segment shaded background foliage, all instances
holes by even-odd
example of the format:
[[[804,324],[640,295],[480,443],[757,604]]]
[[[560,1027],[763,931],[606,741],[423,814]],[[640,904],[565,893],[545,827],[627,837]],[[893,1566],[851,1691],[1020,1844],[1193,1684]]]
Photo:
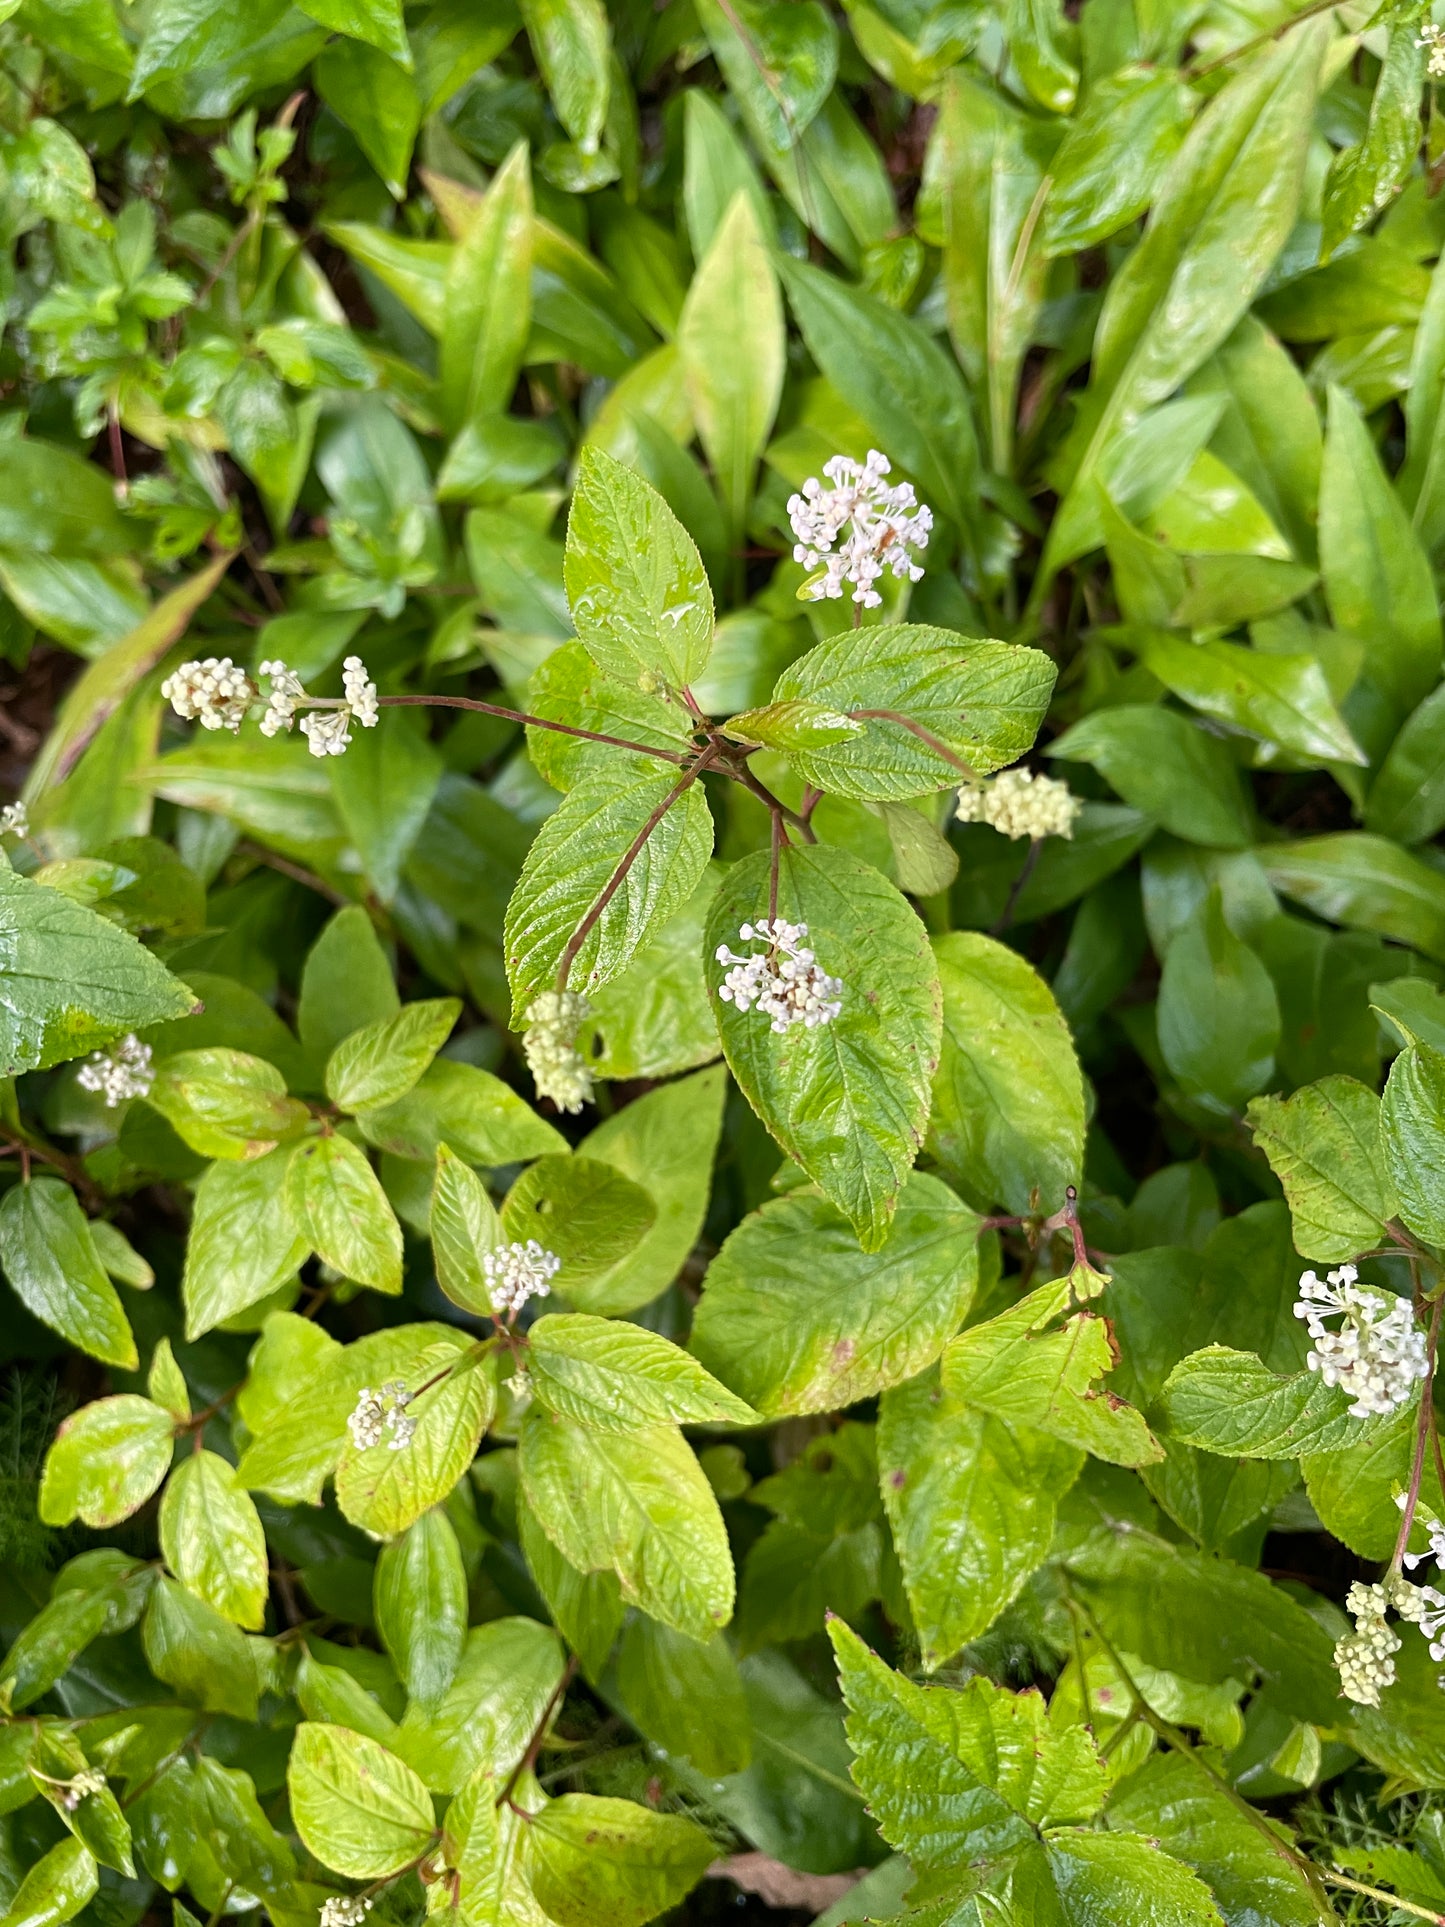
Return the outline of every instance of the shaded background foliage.
[[[199,1134],[187,1093],[107,1114],[71,1061],[129,1021],[117,1002],[34,1042],[6,1001],[5,1184],[64,1185],[124,1242],[50,1227],[63,1272],[95,1289],[42,1324],[31,1256],[10,1242],[0,1431],[0,1624],[30,1669],[15,1709],[49,1716],[54,1775],[111,1767],[136,1841],[134,1869],[98,1820],[99,1891],[5,1918],[164,1919],[167,1890],[216,1918],[254,1892],[279,1924],[311,1918],[334,1884],[290,1828],[285,1762],[301,1717],[442,1757],[434,1697],[467,1625],[500,1712],[469,1708],[431,1790],[457,1795],[463,1758],[511,1773],[548,1706],[564,1631],[583,1661],[541,1763],[546,1790],[621,1797],[703,1827],[705,1856],[678,1885],[588,1901],[589,1919],[714,1918],[734,1897],[724,1880],[679,1897],[709,1856],[756,1852],[815,1881],[884,1863],[835,1921],[902,1905],[910,1817],[857,1799],[823,1610],[836,1611],[900,1668],[1049,1688],[1051,1728],[1119,1735],[1121,1649],[1159,1717],[1196,1736],[1219,1773],[1339,1871],[1445,1908],[1445,1723],[1432,1672],[1412,1648],[1381,1711],[1337,1701],[1328,1656],[1346,1587],[1390,1554],[1408,1427],[1233,1451],[1163,1398],[1171,1369],[1213,1343],[1298,1373],[1305,1339],[1289,1314],[1301,1260],[1341,1261],[1374,1244],[1388,1187],[1312,1242],[1280,1197],[1281,1097],[1330,1077],[1375,1090],[1402,1041],[1445,1049],[1445,729],[1438,580],[1445,529],[1445,196],[1420,10],[1207,2],[751,0],[438,1],[0,0],[5,333],[0,349],[0,750],[32,825],[12,864],[146,944],[207,1006],[145,1012],[156,1060],[199,1046],[250,1051],[317,1107],[331,1048],[405,1006],[461,1000],[422,1099],[360,1127],[388,1199],[377,1248],[302,1269],[261,1185],[186,1237],[203,1171],[259,1172]],[[767,809],[709,776],[717,859],[696,895],[594,1001],[599,1123],[531,1108],[507,985],[503,916],[532,839],[579,772],[556,741],[482,713],[393,711],[331,763],[293,739],[186,732],[156,694],[181,655],[284,660],[327,690],[356,649],[386,692],[489,697],[596,728],[648,729],[646,690],[620,706],[574,643],[562,570],[568,496],[583,449],[612,454],[660,492],[707,566],[720,623],[695,699],[713,716],[764,706],[791,663],[851,623],[848,605],[801,602],[785,502],[833,454],[883,449],[937,517],[923,576],[863,616],[865,650],[901,620],[1042,649],[1059,678],[1034,757],[1085,800],[1073,837],[1030,845],[951,818],[949,795],[823,798],[813,826],[913,899],[942,970],[944,1043],[929,1140],[898,1212],[905,1255],[867,1255],[722,1076],[701,940],[724,866],[767,850]],[[516,1170],[572,1229],[573,1304],[684,1342],[771,1423],[733,1436],[689,1427],[740,1574],[734,1630],[706,1646],[600,1588],[580,1599],[517,1483],[518,1416],[506,1398],[478,1461],[405,1536],[425,1570],[405,1611],[382,1608],[376,1542],[397,1527],[320,1494],[342,1444],[299,1474],[251,1461],[288,1412],[338,1431],[331,1344],[361,1345],[375,1379],[404,1320],[475,1334],[426,1242],[438,1139],[504,1191]],[[973,1212],[1049,1213],[1074,1180],[1120,1358],[1108,1381],[1165,1439],[1160,1452],[1035,1426],[939,1350],[1064,1273],[1064,1241],[987,1231],[972,1289]],[[41,1456],[65,1409],[142,1389],[199,1444],[222,1544],[196,1548],[149,1503],[98,1528],[35,1517]],[[1324,1919],[1322,1895],[1271,1870],[1224,1795],[1213,1858],[1171,1813],[1173,1759],[1136,1723],[1110,1769],[1140,1770],[1109,1824],[1162,1839],[1213,1883],[1158,1919]],[[71,1823],[28,1777],[29,1717],[0,1745],[3,1904]],[[918,1298],[930,1327],[837,1386],[819,1362]],[[256,1515],[266,1542],[231,1595],[224,1570]],[[613,1176],[600,1198],[557,1168],[571,1147]],[[378,1904],[383,1918],[419,1919],[424,1895],[409,1875]],[[1338,1918],[1389,1919],[1388,1903],[1334,1890]],[[800,774],[769,750],[756,763],[798,808]],[[1408,1289],[1402,1259],[1365,1274]],[[410,1621],[443,1627],[429,1660]]]

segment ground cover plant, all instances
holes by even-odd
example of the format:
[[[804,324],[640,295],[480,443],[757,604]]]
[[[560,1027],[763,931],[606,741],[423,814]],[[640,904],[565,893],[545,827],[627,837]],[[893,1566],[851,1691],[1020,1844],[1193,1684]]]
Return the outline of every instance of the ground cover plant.
[[[926,1927],[1284,1927],[1445,1919],[1445,1469],[1434,1400],[1445,1281],[1445,722],[1439,585],[1445,554],[1445,32],[1421,6],[1224,0],[417,0],[0,0],[5,325],[0,371],[0,1923],[524,1927],[906,1919]]]

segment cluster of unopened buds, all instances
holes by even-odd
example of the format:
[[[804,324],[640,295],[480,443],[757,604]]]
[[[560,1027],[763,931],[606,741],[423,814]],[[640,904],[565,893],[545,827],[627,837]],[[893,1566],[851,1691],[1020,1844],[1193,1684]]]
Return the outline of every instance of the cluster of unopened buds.
[[[27,837],[29,833],[28,809],[23,801],[17,801],[0,808],[0,838],[10,837],[20,839]]]
[[[301,711],[300,727],[314,756],[339,755],[349,746],[351,724],[371,729],[380,721],[378,691],[360,657],[349,656],[342,666],[343,695],[338,699],[310,696],[298,676],[279,659],[260,663],[257,673],[270,683],[259,727],[265,736],[291,731]],[[180,718],[198,721],[203,728],[237,731],[253,706],[262,699],[262,693],[246,672],[225,657],[186,662],[162,683],[161,692]]]
[[[561,1259],[533,1238],[524,1242],[511,1242],[483,1255],[483,1268],[495,1317],[512,1322],[530,1298],[549,1296],[552,1280],[561,1268]]]
[[[333,1896],[324,1901],[320,1910],[320,1927],[360,1927],[374,1904],[370,1896]]]
[[[1355,1623],[1354,1631],[1337,1641],[1334,1656],[1343,1695],[1359,1705],[1379,1706],[1381,1693],[1395,1682],[1395,1656],[1403,1643],[1386,1616],[1392,1608],[1400,1621],[1418,1627],[1436,1663],[1445,1659],[1445,1594],[1433,1586],[1412,1584],[1393,1569],[1378,1584],[1352,1583],[1344,1605]],[[1441,1535],[1436,1546],[1437,1556],[1445,1549],[1445,1535]],[[1408,1562],[1413,1566],[1421,1562],[1418,1556]]]
[[[1006,770],[991,779],[967,784],[958,790],[957,815],[959,822],[982,822],[1008,838],[1037,840],[1050,835],[1072,838],[1074,824],[1084,805],[1063,782],[1020,767]]]
[[[739,936],[744,943],[760,940],[768,945],[767,951],[740,957],[724,944],[715,953],[716,961],[729,967],[717,994],[743,1013],[756,1004],[760,1013],[770,1018],[772,1031],[782,1034],[799,1022],[809,1029],[830,1023],[841,1013],[844,983],[820,968],[811,949],[804,946],[809,926],[777,918],[740,925]]]
[[[1429,49],[1426,67],[1428,77],[1432,79],[1445,79],[1445,29],[1428,21],[1423,24],[1415,42],[1415,46]]]
[[[412,1395],[400,1379],[384,1381],[379,1389],[361,1388],[356,1406],[347,1421],[353,1445],[359,1450],[367,1450],[386,1442],[390,1450],[399,1451],[409,1445],[415,1432],[417,1421],[406,1410],[412,1400]]]
[[[68,1811],[75,1812],[84,1798],[104,1791],[107,1784],[106,1774],[98,1768],[89,1767],[76,1774],[61,1788],[59,1796],[61,1805]]]
[[[800,591],[807,599],[841,599],[845,583],[853,585],[852,601],[865,607],[877,607],[883,599],[873,585],[889,570],[896,577],[916,582],[924,573],[912,554],[925,548],[934,522],[930,508],[918,505],[911,484],[888,485],[891,462],[874,449],[863,464],[840,454],[824,464],[824,474],[833,486],[826,489],[818,478],[810,477],[787,504],[795,540],[794,559],[808,569],[823,571]]]
[[[590,1005],[584,995],[568,990],[545,992],[533,1000],[526,1013],[523,1047],[538,1097],[550,1098],[562,1112],[578,1113],[593,1096],[593,1076],[585,1060],[574,1046],[581,1023],[590,1013]]]
[[[1388,1414],[1408,1402],[1430,1369],[1426,1337],[1417,1324],[1409,1299],[1359,1285],[1356,1265],[1344,1264],[1321,1281],[1312,1269],[1302,1275],[1294,1314],[1306,1322],[1312,1345],[1305,1362],[1330,1386],[1339,1386],[1351,1397],[1350,1414],[1357,1417]],[[1333,1330],[1326,1320],[1338,1316],[1342,1322]]]
[[[151,1047],[138,1039],[134,1033],[128,1033],[111,1045],[92,1053],[77,1073],[76,1081],[81,1088],[101,1095],[107,1108],[115,1108],[126,1101],[147,1095],[155,1081]]]

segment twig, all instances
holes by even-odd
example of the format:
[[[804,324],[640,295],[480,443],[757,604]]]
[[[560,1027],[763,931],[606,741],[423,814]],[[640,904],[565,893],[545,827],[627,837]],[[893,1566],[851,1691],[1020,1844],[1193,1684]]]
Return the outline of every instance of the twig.
[[[967,777],[976,778],[977,772],[939,737],[920,723],[904,714],[890,709],[859,709],[847,712],[854,720],[888,720],[904,728]]]
[[[807,818],[789,808],[743,763],[734,764],[730,763],[723,766],[772,812],[780,812],[784,820],[798,831],[809,844],[816,843],[817,839]]]
[[[532,714],[476,699],[456,695],[382,695],[378,700],[380,706],[452,707],[494,716],[528,726],[643,754],[681,766],[688,761],[684,754],[639,742],[564,724]]]

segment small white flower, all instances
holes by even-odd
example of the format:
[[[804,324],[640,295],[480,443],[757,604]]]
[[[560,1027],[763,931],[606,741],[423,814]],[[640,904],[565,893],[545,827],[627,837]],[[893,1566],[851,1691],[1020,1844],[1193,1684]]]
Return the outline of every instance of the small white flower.
[[[411,1402],[412,1396],[401,1379],[386,1380],[378,1390],[367,1387],[361,1388],[356,1405],[347,1422],[353,1445],[359,1450],[371,1449],[386,1440],[391,1451],[402,1450],[412,1441],[417,1421],[404,1410]]]
[[[717,995],[743,1013],[756,1004],[761,1014],[770,1018],[772,1031],[781,1034],[797,1023],[812,1029],[832,1022],[841,1013],[844,984],[820,968],[811,949],[802,946],[809,926],[761,918],[756,924],[744,923],[738,934],[744,943],[758,939],[768,944],[768,951],[740,957],[723,944],[716,951],[714,960],[730,966]]]
[[[1339,1386],[1351,1397],[1350,1414],[1357,1417],[1388,1414],[1410,1401],[1416,1383],[1429,1375],[1428,1346],[1407,1299],[1357,1285],[1357,1268],[1349,1263],[1329,1273],[1323,1283],[1312,1269],[1301,1275],[1295,1315],[1305,1321],[1313,1346],[1305,1361],[1329,1386]],[[1343,1322],[1333,1331],[1324,1320],[1338,1315]]]
[[[1343,1696],[1359,1704],[1378,1708],[1381,1691],[1393,1684],[1396,1676],[1394,1658],[1402,1643],[1384,1617],[1390,1600],[1383,1585],[1365,1586],[1357,1582],[1350,1587],[1345,1608],[1355,1620],[1355,1631],[1337,1641],[1333,1659],[1339,1673]]]
[[[498,1318],[514,1318],[529,1299],[550,1295],[550,1282],[561,1268],[561,1259],[533,1238],[524,1243],[512,1242],[484,1255],[483,1265],[494,1314]]]
[[[1082,801],[1071,794],[1066,783],[1019,767],[1007,770],[989,780],[962,786],[958,792],[957,816],[960,822],[984,822],[1008,838],[1038,839],[1052,834],[1071,839],[1075,820],[1083,808]]]
[[[127,1100],[147,1095],[154,1082],[151,1047],[143,1043],[131,1032],[109,1046],[93,1052],[77,1074],[77,1082],[81,1088],[103,1095],[107,1108],[115,1108]]]
[[[1415,46],[1428,48],[1427,76],[1432,79],[1445,79],[1445,30],[1431,22],[1424,22],[1415,42]]]
[[[89,1767],[74,1775],[64,1786],[60,1793],[61,1804],[69,1811],[75,1811],[85,1797],[105,1791],[107,1781],[105,1773],[97,1768]]]
[[[349,710],[343,708],[331,710],[314,710],[302,718],[300,728],[307,738],[311,754],[318,757],[342,754],[351,742],[349,727],[351,719]]]
[[[891,463],[874,449],[862,465],[844,455],[835,456],[824,465],[824,475],[835,485],[829,490],[814,476],[787,502],[796,543],[793,559],[810,569],[825,571],[803,591],[808,599],[841,599],[845,582],[854,585],[852,601],[868,608],[880,605],[881,597],[873,585],[886,571],[915,582],[924,573],[909,551],[925,549],[934,522],[930,508],[918,505],[911,484],[886,485]],[[846,527],[850,532],[835,549]]]
[[[343,665],[343,681],[344,697],[354,720],[362,727],[375,727],[379,720],[378,692],[362,660],[354,655],[346,658]]]
[[[268,737],[292,730],[299,711],[306,711],[299,724],[313,756],[341,755],[350,744],[352,722],[369,729],[379,722],[379,701],[376,687],[360,658],[352,655],[343,664],[343,697],[323,698],[310,695],[295,672],[279,659],[261,663],[259,673],[271,682],[265,710],[260,722],[261,732]]]
[[[561,1111],[577,1114],[593,1096],[593,1079],[587,1063],[574,1046],[581,1023],[591,1012],[586,997],[566,989],[560,992],[545,992],[533,1000],[526,1013],[523,1047],[538,1097],[549,1097]]]
[[[262,734],[270,737],[292,728],[298,704],[310,701],[298,676],[279,660],[271,660],[259,664],[259,673],[271,681],[266,708],[259,725]]]
[[[29,833],[28,808],[22,800],[0,807],[0,838],[8,837],[25,838]]]
[[[1445,1574],[1445,1524],[1437,1520],[1430,1520],[1428,1524],[1428,1544],[1426,1552],[1419,1554],[1404,1553],[1403,1563],[1407,1569],[1413,1570],[1427,1559],[1433,1558],[1441,1572]],[[1402,1493],[1397,1496],[1397,1505],[1403,1510],[1406,1503],[1406,1496]],[[1416,1523],[1424,1523],[1416,1514]]]
[[[327,1899],[321,1907],[319,1927],[360,1927],[373,1905],[372,1898],[365,1896],[334,1896]]]
[[[226,657],[191,661],[183,665],[161,685],[161,695],[181,718],[198,720],[204,728],[213,730],[224,728],[237,731],[258,694],[255,686],[245,672]]]

